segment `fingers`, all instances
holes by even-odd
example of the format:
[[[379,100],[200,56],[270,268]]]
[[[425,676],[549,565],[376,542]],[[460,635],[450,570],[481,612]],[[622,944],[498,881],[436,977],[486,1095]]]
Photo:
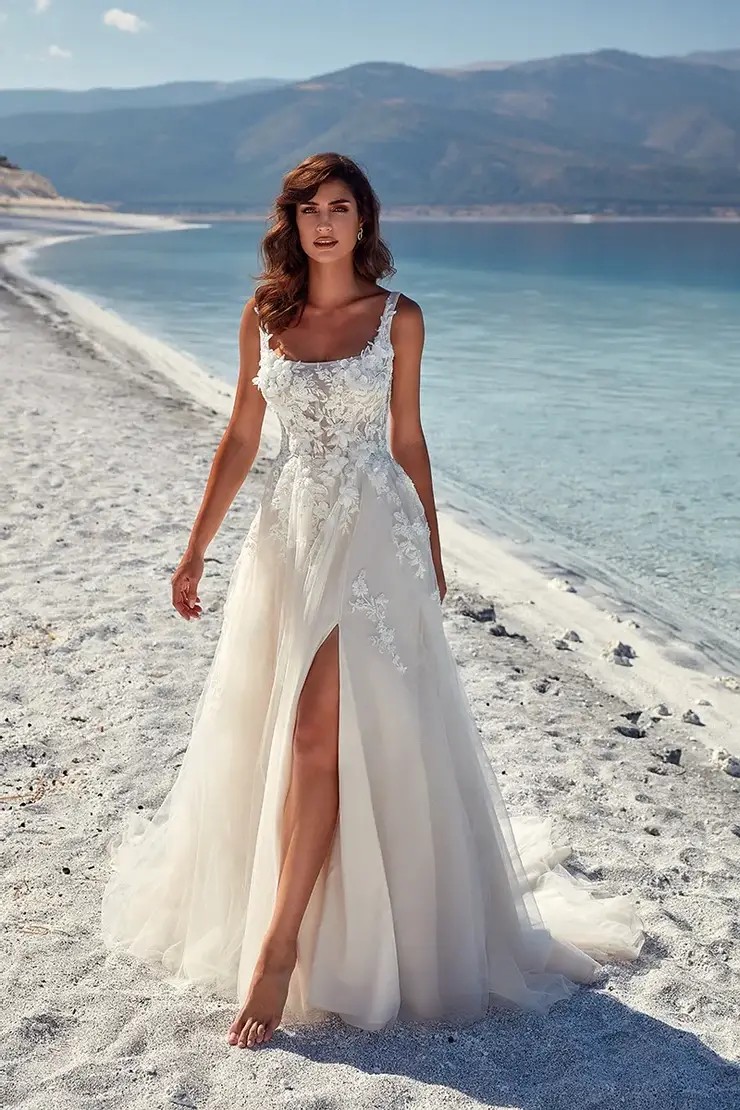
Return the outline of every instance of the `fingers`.
[[[202,608],[200,604],[200,598],[196,596],[192,603],[187,594],[181,593],[173,594],[173,605],[179,614],[188,620],[195,618],[199,619],[202,612]]]
[[[195,585],[188,578],[174,578],[172,584],[172,603],[177,612],[187,620],[200,618],[202,609]]]

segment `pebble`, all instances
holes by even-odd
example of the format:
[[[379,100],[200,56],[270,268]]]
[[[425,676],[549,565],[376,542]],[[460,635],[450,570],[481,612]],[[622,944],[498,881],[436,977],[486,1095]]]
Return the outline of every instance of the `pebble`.
[[[663,749],[651,751],[653,755],[667,763],[670,763],[679,766],[681,761],[682,749],[680,748],[671,748],[667,747]]]
[[[602,649],[601,655],[617,665],[632,666],[630,660],[636,657],[636,653],[631,645],[623,643],[622,641],[614,641]]]
[[[703,725],[703,723],[694,710],[688,708],[682,715],[682,721],[696,725]]]
[[[476,609],[468,607],[463,607],[460,611],[462,615],[476,620],[481,622],[492,621],[496,620],[496,614],[493,606],[489,606],[480,609]]]
[[[618,724],[614,726],[615,730],[626,737],[639,739],[646,737],[646,730],[633,725],[626,725]]]
[[[549,580],[549,585],[553,588],[555,588],[565,592],[574,593],[578,592],[576,589],[567,579],[556,577]]]
[[[724,748],[712,749],[711,758],[713,763],[726,773],[734,777],[740,777],[740,759],[731,754]]]

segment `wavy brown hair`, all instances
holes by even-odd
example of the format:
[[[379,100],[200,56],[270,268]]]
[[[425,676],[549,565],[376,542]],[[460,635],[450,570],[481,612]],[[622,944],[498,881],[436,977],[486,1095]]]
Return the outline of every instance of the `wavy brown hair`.
[[[391,253],[379,233],[380,203],[366,175],[357,163],[346,156],[333,151],[310,155],[284,176],[280,193],[276,197],[268,217],[272,224],[262,240],[260,251],[263,269],[256,279],[261,283],[255,292],[255,300],[261,324],[271,333],[282,331],[301,318],[307,300],[308,286],[308,259],[301,245],[296,220],[296,206],[311,200],[324,181],[336,178],[342,181],[354,196],[363,228],[363,238],[357,242],[354,251],[355,272],[363,279],[374,281],[396,273]]]

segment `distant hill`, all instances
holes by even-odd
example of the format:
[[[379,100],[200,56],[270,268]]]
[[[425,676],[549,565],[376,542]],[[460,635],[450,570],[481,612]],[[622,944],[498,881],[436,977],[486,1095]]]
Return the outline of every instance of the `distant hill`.
[[[222,207],[263,209],[275,193],[284,171],[311,151],[341,150],[358,159],[368,170],[385,205],[429,205],[552,204],[583,211],[699,210],[740,204],[740,72],[725,66],[607,50],[487,68],[440,73],[395,63],[371,62],[246,94],[174,106],[118,107],[114,110],[23,113],[0,120],[0,145],[11,157],[50,178],[66,195],[134,207],[199,210]]]
[[[33,112],[62,112],[85,113],[110,109],[168,107],[211,102],[279,87],[287,82],[276,77],[225,82],[206,81],[176,82],[149,87],[127,88],[98,88],[86,90],[26,89],[0,90],[0,118]]]
[[[697,51],[685,55],[667,56],[668,60],[687,63],[698,64],[717,65],[732,69],[740,68],[740,49],[734,50],[710,51]],[[432,72],[447,73],[449,74],[474,70],[495,69],[506,68],[520,63],[511,61],[489,60],[466,64],[461,66],[432,69]]]
[[[683,56],[681,60],[695,64],[702,64],[715,65],[731,69],[740,69],[740,49],[732,50],[706,52],[696,52]]]

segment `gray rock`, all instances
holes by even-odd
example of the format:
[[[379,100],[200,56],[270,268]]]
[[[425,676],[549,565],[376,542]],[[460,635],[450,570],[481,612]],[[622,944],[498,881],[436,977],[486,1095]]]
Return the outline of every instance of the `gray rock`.
[[[740,759],[731,754],[725,748],[719,748],[712,751],[711,756],[712,762],[720,768],[724,772],[734,777],[740,777]]]
[[[617,665],[631,666],[631,659],[636,658],[636,653],[632,646],[621,641],[614,641],[602,649],[601,655]]]
[[[697,714],[691,709],[687,709],[682,715],[682,721],[696,725],[703,725],[703,723]]]
[[[647,735],[645,729],[632,725],[626,725],[618,724],[614,726],[616,731],[625,736],[631,738],[643,738]]]
[[[481,622],[496,621],[495,607],[490,606],[478,609],[467,606],[460,610],[462,615]]]
[[[670,763],[674,765],[680,765],[682,753],[682,749],[667,747],[659,750],[653,750],[651,754],[667,763]]]

